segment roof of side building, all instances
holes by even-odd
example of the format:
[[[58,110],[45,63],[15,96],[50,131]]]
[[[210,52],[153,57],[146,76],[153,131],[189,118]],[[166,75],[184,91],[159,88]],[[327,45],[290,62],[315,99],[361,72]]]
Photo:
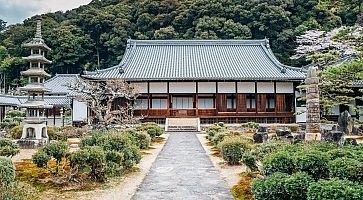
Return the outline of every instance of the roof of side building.
[[[280,63],[271,51],[268,39],[263,40],[128,40],[128,42],[125,54],[119,65],[106,69],[90,72],[85,72],[84,77],[92,79],[101,79],[120,78],[132,81],[157,80],[293,80],[303,80],[305,77],[305,70],[284,65]]]
[[[77,81],[79,79],[79,75],[77,74],[56,74],[55,76],[45,81],[44,85],[48,90],[49,88],[51,94],[63,94],[65,95],[70,93],[71,92],[68,86],[72,83]]]

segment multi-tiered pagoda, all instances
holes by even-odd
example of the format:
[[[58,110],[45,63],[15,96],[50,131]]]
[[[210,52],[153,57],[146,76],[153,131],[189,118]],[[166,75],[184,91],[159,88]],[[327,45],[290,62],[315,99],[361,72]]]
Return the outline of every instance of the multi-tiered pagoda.
[[[53,107],[45,103],[44,98],[44,93],[49,90],[44,86],[44,80],[51,75],[44,71],[45,64],[49,64],[52,62],[46,58],[46,53],[51,50],[45,43],[42,38],[41,31],[41,21],[38,19],[37,24],[35,37],[28,43],[22,45],[30,49],[30,56],[22,58],[29,63],[29,67],[26,71],[22,71],[21,74],[26,77],[28,77],[28,83],[25,87],[21,87],[20,90],[27,93],[28,97],[27,101],[20,106],[26,109],[26,117],[23,126],[22,139],[33,141],[38,144],[48,143],[47,127],[45,113],[45,109]]]

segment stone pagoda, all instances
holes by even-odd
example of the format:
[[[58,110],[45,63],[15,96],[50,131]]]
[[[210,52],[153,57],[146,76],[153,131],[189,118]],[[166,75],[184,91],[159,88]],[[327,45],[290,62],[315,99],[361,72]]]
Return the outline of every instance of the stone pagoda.
[[[35,37],[29,42],[23,45],[25,47],[30,49],[30,55],[22,58],[29,63],[29,67],[26,71],[22,71],[21,74],[26,77],[28,77],[28,83],[25,87],[21,87],[19,91],[22,91],[28,95],[27,101],[21,105],[22,108],[26,108],[26,118],[24,118],[22,135],[21,139],[24,140],[34,141],[36,145],[41,145],[48,142],[47,127],[45,112],[46,108],[52,108],[52,106],[45,103],[44,98],[44,93],[50,90],[45,88],[44,83],[45,79],[51,75],[44,71],[45,64],[49,64],[52,62],[45,58],[47,52],[51,50],[45,43],[42,38],[41,31],[41,20],[38,20],[36,30]]]

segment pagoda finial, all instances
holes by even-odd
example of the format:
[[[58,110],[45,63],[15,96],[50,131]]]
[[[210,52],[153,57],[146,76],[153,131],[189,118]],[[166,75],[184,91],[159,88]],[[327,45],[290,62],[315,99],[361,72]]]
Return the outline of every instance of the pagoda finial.
[[[41,29],[41,19],[39,19],[38,18],[37,23],[36,29],[35,38],[40,38],[41,39],[42,38]]]

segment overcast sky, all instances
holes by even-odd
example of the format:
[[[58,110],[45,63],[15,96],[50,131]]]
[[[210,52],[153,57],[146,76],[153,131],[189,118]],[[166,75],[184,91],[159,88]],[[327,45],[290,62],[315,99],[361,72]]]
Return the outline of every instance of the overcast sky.
[[[32,16],[37,14],[41,14],[49,12],[53,12],[61,10],[64,11],[72,9],[80,6],[81,5],[87,4],[92,0],[0,0],[0,19],[4,20],[10,24],[19,23],[28,18]]]

